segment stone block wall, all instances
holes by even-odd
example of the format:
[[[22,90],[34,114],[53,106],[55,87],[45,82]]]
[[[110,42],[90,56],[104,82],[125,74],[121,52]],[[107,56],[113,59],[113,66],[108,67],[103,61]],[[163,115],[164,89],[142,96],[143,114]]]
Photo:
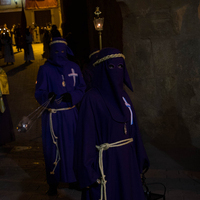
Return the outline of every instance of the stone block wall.
[[[145,140],[164,145],[176,145],[182,147],[191,147],[200,148],[200,7],[199,0],[133,0],[117,0],[121,8],[123,19],[123,52],[126,57],[126,63],[135,93],[129,93],[132,99],[135,108],[139,123],[141,132]]]

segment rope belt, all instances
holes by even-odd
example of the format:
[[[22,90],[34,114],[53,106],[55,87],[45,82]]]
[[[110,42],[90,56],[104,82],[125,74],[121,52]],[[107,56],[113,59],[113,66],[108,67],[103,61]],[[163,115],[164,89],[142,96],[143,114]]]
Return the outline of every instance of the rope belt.
[[[102,178],[101,176],[101,199],[99,200],[103,200],[103,195],[104,197],[104,199],[107,200],[106,189],[106,183],[107,181],[105,180],[105,176],[103,168],[103,151],[113,147],[118,147],[123,146],[129,143],[133,142],[133,138],[129,138],[127,139],[121,140],[117,142],[113,143],[105,143],[98,146],[96,144],[96,147],[99,151],[99,166]]]
[[[50,113],[49,118],[50,126],[50,130],[53,143],[55,144],[57,149],[56,152],[56,156],[55,160],[53,164],[55,165],[53,169],[54,170],[50,172],[50,174],[54,174],[55,168],[56,170],[57,165],[60,160],[60,154],[58,146],[58,141],[57,143],[58,138],[55,134],[54,132],[52,119],[52,115],[53,113],[57,113],[59,111],[69,110],[74,108],[76,106],[74,105],[73,107],[63,108],[57,109],[53,109],[49,108],[48,110]]]

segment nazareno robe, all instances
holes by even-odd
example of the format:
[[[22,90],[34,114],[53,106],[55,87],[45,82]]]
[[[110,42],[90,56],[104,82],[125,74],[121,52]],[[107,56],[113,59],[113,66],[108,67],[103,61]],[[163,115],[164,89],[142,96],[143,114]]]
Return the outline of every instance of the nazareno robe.
[[[35,60],[34,55],[33,48],[32,47],[32,43],[33,39],[31,34],[29,33],[30,34],[26,34],[26,49],[24,51],[24,60],[26,61]]]
[[[91,187],[88,189],[83,189],[82,200],[96,200],[100,199],[100,185],[94,183],[101,177],[98,163],[99,153],[95,145],[100,145],[106,143],[112,143],[129,138],[133,138],[133,142],[123,146],[111,148],[103,152],[104,174],[106,175],[107,199],[110,200],[114,199],[117,200],[143,200],[145,199],[140,176],[143,170],[148,167],[149,163],[142,141],[139,130],[134,109],[128,96],[125,92],[124,95],[127,101],[127,102],[131,104],[131,108],[133,112],[133,125],[130,125],[130,120],[126,122],[127,130],[127,134],[124,133],[124,123],[120,123],[113,120],[105,103],[97,89],[94,88],[87,92],[83,99],[80,107],[79,120],[77,131],[75,147],[75,163],[74,168],[81,188]]]
[[[132,88],[123,58],[113,58],[102,62],[102,63],[95,68],[94,80],[95,82],[92,89],[91,89],[85,94],[80,106],[78,123],[75,141],[75,153],[74,168],[76,176],[81,188],[83,189],[82,196],[82,200],[99,200],[101,196],[101,185],[97,183],[97,179],[101,179],[102,175],[100,172],[99,161],[99,150],[95,147],[107,143],[111,144],[123,140],[132,138],[134,141],[125,145],[117,147],[113,147],[103,151],[103,166],[106,182],[107,200],[144,200],[145,198],[140,175],[144,169],[148,169],[149,165],[149,161],[141,138],[134,108],[128,95],[123,89],[123,80],[130,89]],[[106,56],[110,54],[119,54],[118,50],[110,48],[107,48],[100,51],[99,56],[100,60],[104,55]],[[113,65],[113,69],[107,67],[111,64]],[[122,64],[124,68],[117,67]]]
[[[14,54],[13,53],[12,42],[11,37],[7,36],[5,39],[5,36],[3,40],[2,38],[2,43],[4,46],[4,62],[15,62]]]
[[[55,170],[55,174],[50,176],[50,172],[54,169],[54,163],[56,156],[56,147],[52,140],[50,131],[49,116],[50,114],[48,110],[45,110],[42,115],[42,134],[43,148],[46,168],[47,180],[48,184],[52,184],[60,182],[75,182],[76,180],[73,169],[74,147],[74,134],[76,130],[76,126],[78,115],[76,107],[69,110],[59,111],[55,113],[52,113],[52,122],[55,135],[58,137],[58,146],[60,154],[61,159],[58,164]],[[35,96],[38,102],[42,104],[48,100],[48,93],[53,92],[57,95],[55,101],[49,104],[48,108],[53,108],[55,109],[71,107],[77,104],[81,100],[85,90],[85,85],[84,81],[82,77],[81,71],[78,65],[68,60],[63,61],[65,65],[61,67],[53,65],[50,60],[47,60],[45,64],[39,68],[36,87]],[[60,98],[61,94],[65,93],[70,92],[72,99],[72,104],[64,102],[57,103],[56,100]],[[63,87],[63,79],[65,82],[67,86]],[[71,75],[73,71],[74,76]]]

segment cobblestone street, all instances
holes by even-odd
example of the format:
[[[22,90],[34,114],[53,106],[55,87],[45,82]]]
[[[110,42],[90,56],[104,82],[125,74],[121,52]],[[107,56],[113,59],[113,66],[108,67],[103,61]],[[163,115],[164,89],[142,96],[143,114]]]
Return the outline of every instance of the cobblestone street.
[[[20,133],[15,130],[16,141],[13,142],[0,147],[0,200],[45,200],[50,199],[81,200],[81,192],[72,189],[68,189],[68,184],[59,184],[58,196],[52,197],[47,196],[46,193],[48,186],[46,182],[45,168],[42,149],[41,126],[40,118],[34,124],[28,133]],[[145,146],[150,160],[151,165],[149,170],[146,174],[146,183],[163,183],[166,187],[166,200],[200,200],[200,168],[193,166],[194,165],[199,166],[199,160],[194,160],[191,164],[191,168],[187,167],[172,157],[157,148],[148,142],[145,142]],[[3,59],[0,59],[0,66],[4,69],[7,74],[10,88],[10,95],[7,97],[12,117],[14,127],[16,128],[23,116],[26,116],[35,110],[39,105],[36,101],[34,95],[35,87],[35,83],[39,66],[45,62],[41,55],[43,52],[43,46],[40,42],[39,44],[33,44],[35,59],[32,63],[25,64],[23,51],[18,52],[14,46],[15,60],[14,65],[6,65]],[[149,185],[153,193],[163,193],[163,187],[159,184]],[[186,159],[193,155],[187,154]],[[174,152],[178,157],[178,152]]]

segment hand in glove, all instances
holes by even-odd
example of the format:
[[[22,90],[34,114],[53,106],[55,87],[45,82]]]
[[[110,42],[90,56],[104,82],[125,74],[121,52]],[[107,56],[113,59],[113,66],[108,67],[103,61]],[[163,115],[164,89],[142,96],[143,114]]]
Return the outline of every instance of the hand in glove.
[[[50,101],[50,103],[53,103],[56,97],[56,94],[54,92],[50,92],[48,95],[48,99],[52,99]]]
[[[62,101],[64,102],[68,102],[72,103],[72,98],[70,93],[66,93],[62,94]]]

